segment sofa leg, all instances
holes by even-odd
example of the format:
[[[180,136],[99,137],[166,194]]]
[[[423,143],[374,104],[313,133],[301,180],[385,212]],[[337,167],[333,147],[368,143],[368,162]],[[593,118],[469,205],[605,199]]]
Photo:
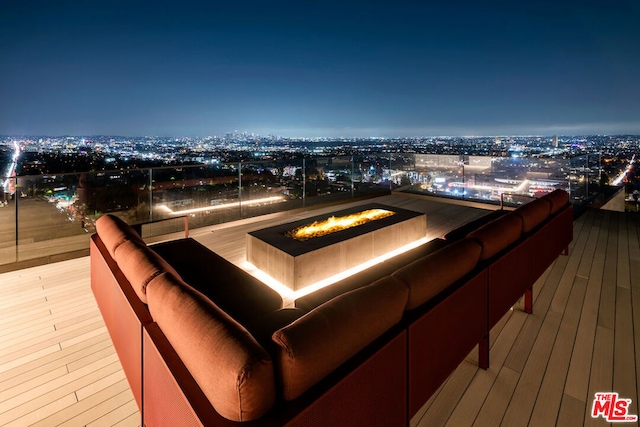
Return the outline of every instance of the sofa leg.
[[[489,368],[489,334],[483,338],[479,343],[479,367],[485,370]]]
[[[568,245],[563,249],[562,254],[563,255],[568,256],[569,254],[569,250]]]
[[[525,291],[524,296],[524,311],[529,314],[533,313],[532,312],[532,288],[530,288]]]

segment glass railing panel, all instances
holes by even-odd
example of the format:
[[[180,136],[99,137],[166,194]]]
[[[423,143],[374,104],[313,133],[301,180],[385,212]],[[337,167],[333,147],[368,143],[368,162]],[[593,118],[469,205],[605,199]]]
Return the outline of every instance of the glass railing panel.
[[[390,180],[385,174],[385,165],[388,164],[389,160],[387,155],[376,153],[366,153],[351,156],[347,159],[351,162],[350,178],[353,183],[353,197],[361,197],[387,193],[390,188]]]
[[[463,188],[455,192],[455,196],[460,198],[491,202],[495,202],[500,196],[500,191],[506,191],[501,189],[505,183],[496,180],[498,175],[495,169],[496,158],[485,156],[474,156],[462,155],[459,162],[463,169],[462,174],[462,182],[457,184]]]
[[[570,193],[571,168],[569,159],[520,158],[500,158],[493,163],[498,166],[494,169],[505,179],[510,181],[511,188],[502,194],[502,202],[506,205],[516,206],[530,202],[533,198],[541,196],[557,189],[561,189]]]
[[[239,193],[242,218],[252,217],[302,207],[305,193],[305,187],[304,183],[305,175],[303,168],[304,160],[296,159],[253,162],[242,163],[241,189]]]
[[[351,199],[356,191],[355,186],[355,173],[351,156],[333,156],[331,157],[320,157],[305,159],[307,176],[306,185],[306,205],[309,206],[316,204]]]
[[[147,170],[128,170],[126,171],[108,171],[30,176],[21,176],[16,178],[16,193],[12,200],[14,209],[18,215],[17,227],[13,227],[13,237],[18,243],[14,262],[46,257],[62,253],[74,252],[89,249],[88,236],[95,231],[95,222],[102,214],[111,213],[120,217],[131,224],[150,220],[149,195]],[[9,224],[4,230],[12,230]]]
[[[589,196],[589,181],[590,177],[588,161],[588,156],[584,155],[580,156],[577,156],[570,159],[570,170],[568,178],[569,179],[570,197],[571,202],[577,205],[581,205],[588,202]]]
[[[180,238],[188,236],[190,228],[189,219],[189,215],[180,215],[169,218],[157,220],[138,224],[135,228],[137,228],[143,238],[148,243],[154,242],[159,240],[163,240],[170,236],[170,238]]]
[[[570,159],[553,159],[423,154],[388,152],[364,152],[353,155],[326,157],[299,157],[237,163],[216,163],[188,166],[16,177],[12,184],[17,194],[0,193],[0,219],[2,223],[0,245],[0,263],[8,263],[88,249],[88,235],[95,231],[95,220],[105,213],[115,214],[131,224],[144,223],[166,218],[179,218],[187,214],[191,229],[279,211],[284,211],[322,203],[344,201],[360,196],[382,194],[392,189],[499,204],[501,200],[517,205],[525,202],[529,196],[538,196],[558,188],[569,191],[573,204],[585,203],[599,191],[600,177],[600,159],[598,155],[581,156]],[[146,237],[178,232],[183,228],[179,220],[148,226],[144,231]]]
[[[333,156],[329,157],[323,157],[305,158],[306,179],[305,184],[306,190],[305,205],[310,206],[321,203],[344,201],[357,197],[370,194],[381,194],[388,191],[388,184],[381,184],[383,177],[382,167],[377,164],[377,159],[367,156]]]
[[[151,205],[150,192],[149,169],[132,169],[119,171],[100,171],[88,173],[77,174],[78,184],[75,188],[76,200],[73,206],[81,216],[85,217],[86,226],[91,227],[100,216],[107,213],[115,215],[132,224],[153,220]]]
[[[189,215],[190,227],[194,228],[236,220],[240,218],[239,191],[240,172],[239,164],[211,164],[204,165],[158,168],[151,169],[152,207],[152,220],[163,219],[184,215]]]
[[[390,179],[392,183],[392,188],[396,189],[405,188],[411,185],[411,177],[410,179],[411,172],[415,170],[415,157],[414,153],[405,153],[397,152],[395,153],[390,153]]]
[[[80,202],[78,196],[80,174],[61,174],[57,175],[21,176],[15,178],[16,186],[16,191],[13,197],[13,206],[17,215],[17,228],[14,227],[14,239],[17,243],[16,262],[51,256],[59,253],[79,251],[88,248],[88,236],[94,229],[91,223],[87,223],[80,207]]]
[[[587,180],[589,184],[589,191],[588,189],[589,198],[592,199],[602,192],[602,160],[600,154],[588,154],[587,165],[588,173]]]
[[[449,197],[463,197],[465,193],[466,178],[464,172],[464,158],[459,155],[443,155],[421,154],[413,154],[412,170],[406,171],[404,175],[408,177],[410,186],[405,191]]]
[[[415,169],[408,173],[410,184],[408,191],[494,203],[500,203],[502,193],[519,194],[527,196],[538,196],[558,188],[569,190],[569,182],[568,178],[570,169],[568,160],[542,159],[535,159],[515,157],[498,157],[480,156],[415,154]]]
[[[526,194],[516,193],[505,193],[507,192],[501,194],[500,206],[503,207],[503,206],[516,207],[529,203],[535,199],[535,197]]]
[[[390,164],[391,158],[390,154],[380,153],[363,153],[352,156],[353,160],[353,167],[354,195],[361,196],[383,192],[391,190],[391,182],[392,168]]]
[[[493,180],[498,191],[533,196],[539,196],[560,188],[568,191],[568,178],[569,169],[568,160],[558,159],[523,158],[517,157],[500,157],[492,159],[492,170]]]

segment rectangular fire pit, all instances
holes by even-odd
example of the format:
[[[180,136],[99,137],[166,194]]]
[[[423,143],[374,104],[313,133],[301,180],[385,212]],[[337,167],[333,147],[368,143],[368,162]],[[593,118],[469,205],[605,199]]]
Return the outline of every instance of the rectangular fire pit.
[[[247,234],[247,261],[284,285],[296,291],[402,247],[426,236],[426,214],[378,204],[370,204],[251,232]],[[300,241],[287,236],[296,228],[325,220],[331,216],[342,217],[370,209],[381,209],[394,212],[393,215],[318,237]]]

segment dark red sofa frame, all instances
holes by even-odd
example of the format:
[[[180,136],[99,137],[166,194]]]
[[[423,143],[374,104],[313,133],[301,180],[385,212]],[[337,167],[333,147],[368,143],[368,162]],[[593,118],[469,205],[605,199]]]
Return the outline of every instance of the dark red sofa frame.
[[[477,344],[479,349],[479,366],[486,369],[489,365],[489,330],[524,294],[526,311],[532,312],[531,289],[536,280],[561,252],[568,253],[568,245],[572,239],[573,208],[568,205],[492,259],[478,264],[476,269],[427,303],[407,313],[399,325],[386,333],[294,402],[281,402],[268,414],[259,420],[241,423],[229,421],[217,414],[150,315],[146,306],[141,302],[97,235],[91,236],[91,286],[141,413],[143,424],[148,426],[167,425],[248,426],[405,425]]]

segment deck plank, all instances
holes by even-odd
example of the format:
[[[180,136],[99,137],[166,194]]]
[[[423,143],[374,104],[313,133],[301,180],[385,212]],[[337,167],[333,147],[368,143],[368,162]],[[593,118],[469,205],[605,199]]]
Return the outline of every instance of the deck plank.
[[[444,426],[451,415],[458,406],[459,401],[465,393],[467,388],[477,373],[478,369],[477,365],[465,360],[448,378],[448,379],[442,386],[439,394],[429,405],[428,410],[423,413],[419,412],[411,423],[411,426]]]
[[[39,358],[17,365],[11,369],[0,372],[0,381],[3,383],[8,380],[22,375],[29,375],[41,368],[46,368],[48,365],[54,368],[60,364],[70,364],[82,356],[84,352],[89,352],[93,351],[93,345],[109,346],[111,341],[107,333],[101,335],[73,346],[68,347],[61,350],[59,344],[55,345],[56,351],[42,355]]]
[[[514,311],[511,315],[509,321],[501,331],[495,343],[491,349],[491,360],[489,369],[485,370],[479,370],[469,385],[465,394],[460,400],[458,405],[461,409],[457,411],[451,416],[447,422],[449,426],[469,425],[473,424],[484,404],[483,400],[477,398],[476,396],[489,395],[500,372],[504,362],[515,339],[519,334],[526,318],[528,315],[521,311]]]
[[[571,396],[564,394],[562,400],[556,425],[566,427],[580,427],[584,425],[584,420],[586,412],[586,407],[585,402],[574,398]]]
[[[581,277],[576,277],[568,301],[545,373],[531,419],[531,425],[555,425],[564,389],[577,329],[580,316],[580,310],[583,304],[587,280]]]
[[[505,362],[505,366],[517,372],[522,372],[533,347],[535,342],[531,337],[537,336],[541,328],[546,314],[550,306],[555,289],[555,286],[545,286],[547,279],[551,283],[557,283],[562,275],[568,259],[565,255],[557,259],[551,267],[547,269],[547,276],[543,275],[534,285],[534,290],[541,289],[537,292],[538,296],[534,302],[532,310],[532,315],[527,317],[521,333],[516,339],[514,345]]]
[[[117,396],[116,403],[120,403],[123,398],[126,402],[96,419],[86,424],[87,427],[94,427],[123,426],[134,427],[140,425],[140,417],[136,403],[129,391],[128,396],[127,395],[128,390]],[[100,408],[100,412],[101,414],[105,412],[104,408]]]
[[[538,396],[538,391],[543,380],[549,359],[558,331],[561,320],[561,315],[555,312],[549,311],[545,317],[537,337],[531,337],[535,342],[523,370],[512,397],[501,423],[504,427],[511,426],[525,426],[529,424],[529,420]],[[532,316],[537,314],[533,312]]]
[[[473,425],[476,426],[498,426],[500,423],[507,407],[519,378],[519,373],[503,366],[498,375],[495,386],[490,390]]]
[[[588,283],[577,333],[566,382],[565,391],[567,395],[588,404],[588,392],[589,376],[584,373],[590,371],[593,355],[601,290],[602,276],[604,269],[604,260],[607,234],[602,231],[601,216],[598,222],[594,221],[593,230],[598,232],[597,239],[594,234],[593,239],[596,243],[592,260],[585,259],[591,266],[588,275]]]
[[[59,411],[53,416],[34,425],[33,427],[45,427],[50,425],[74,427],[73,426],[85,425],[96,420],[127,403],[133,401],[133,396],[125,379],[120,380],[101,391],[93,394],[87,399],[81,399],[79,403],[65,408],[64,410]]]
[[[633,316],[633,330],[634,332],[633,339],[635,350],[635,357],[636,377],[640,376],[640,223],[635,217],[631,219],[627,218],[629,242],[630,285],[631,291],[631,301]],[[637,396],[640,396],[640,379],[637,383]]]
[[[67,373],[80,368],[97,360],[114,353],[115,351],[109,338],[103,336],[101,340],[92,345],[90,342],[83,342],[67,351],[61,350],[48,356],[18,367],[11,371],[8,371],[2,378],[0,384],[0,390],[5,391],[21,384],[41,377],[49,372],[56,371],[63,368]],[[17,393],[17,389],[13,389],[12,393]],[[44,381],[38,380],[40,384]]]
[[[17,417],[29,412],[31,405],[36,401],[42,406],[50,401],[52,396],[61,396],[71,392],[75,393],[79,389],[111,374],[121,368],[117,355],[114,355],[101,359],[78,370],[44,383],[41,383],[27,392],[16,395],[0,402],[0,417],[4,418]]]
[[[598,318],[598,325],[614,331],[615,325],[616,276],[617,256],[617,251],[618,247],[617,242],[618,235],[617,230],[617,220],[613,218],[611,213],[605,213],[606,224],[608,224],[608,237],[605,256],[605,261],[602,285],[600,308]]]
[[[618,255],[616,272],[617,270],[617,286],[627,289],[630,289],[630,272],[629,263],[630,259],[629,254],[629,234],[627,226],[626,216],[619,216],[618,219],[619,222],[618,227]]]
[[[592,401],[596,392],[608,391],[612,391],[613,387],[613,359],[614,331],[598,325],[596,332],[592,362],[589,378],[589,388],[587,404],[587,409],[591,409]],[[585,416],[584,421],[585,427],[602,426],[602,420],[593,419],[589,416]]]
[[[632,314],[629,289],[618,287],[617,291],[616,308],[616,321],[614,339],[613,390],[619,393],[621,398],[627,398],[630,396],[634,396],[637,391],[637,374],[635,367],[634,342],[629,337],[633,336]],[[637,399],[633,399],[629,408],[631,414],[638,415],[638,410]]]

